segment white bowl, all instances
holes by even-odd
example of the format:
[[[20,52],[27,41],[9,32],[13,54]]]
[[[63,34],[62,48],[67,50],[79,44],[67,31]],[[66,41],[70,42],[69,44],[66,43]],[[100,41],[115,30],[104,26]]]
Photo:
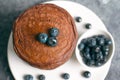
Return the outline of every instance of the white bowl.
[[[79,37],[76,47],[75,51],[78,62],[83,66],[87,68],[97,68],[101,67],[107,63],[107,62],[111,60],[114,54],[115,48],[115,46],[113,38],[111,34],[107,31],[94,29],[89,29],[91,30],[86,31],[84,34]],[[112,41],[112,45],[110,45],[110,49],[108,57],[106,63],[105,63],[98,67],[94,66],[89,66],[84,63],[80,52],[78,48],[78,46],[81,42],[83,39],[94,36],[95,35],[100,35],[101,34],[105,36],[105,37],[111,39]]]

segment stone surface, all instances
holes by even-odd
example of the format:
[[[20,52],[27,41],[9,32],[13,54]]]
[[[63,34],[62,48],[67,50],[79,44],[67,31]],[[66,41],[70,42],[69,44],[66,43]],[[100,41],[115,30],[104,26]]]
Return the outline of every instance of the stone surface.
[[[104,4],[99,1],[101,0],[73,0],[71,1],[77,2],[87,7],[93,11],[99,16],[106,26],[113,36],[115,40],[116,46],[115,54],[113,58],[111,66],[108,74],[105,80],[119,80],[120,76],[120,68],[119,70],[120,64],[120,53],[119,55],[120,49],[120,32],[120,14],[120,0],[108,0],[110,1]],[[10,71],[7,60],[7,46],[10,33],[12,29],[12,25],[17,16],[26,9],[31,6],[45,1],[50,1],[48,0],[0,0],[0,80],[14,80],[14,79]],[[102,0],[104,1],[106,0]]]

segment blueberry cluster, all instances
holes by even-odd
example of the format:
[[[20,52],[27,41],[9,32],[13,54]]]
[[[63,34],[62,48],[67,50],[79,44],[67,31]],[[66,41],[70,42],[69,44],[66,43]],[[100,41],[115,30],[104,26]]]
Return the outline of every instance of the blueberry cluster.
[[[93,36],[82,40],[80,44],[79,43],[78,48],[80,51],[81,55],[83,58],[84,63],[89,66],[100,66],[106,62],[108,58],[109,54],[110,45],[112,44],[112,41],[104,36],[105,35],[95,35],[97,36]]]
[[[37,35],[37,40],[42,43],[49,45],[47,46],[52,46],[53,47],[57,45],[57,41],[56,37],[58,36],[59,32],[60,31],[56,28],[53,28],[49,29],[49,38],[48,35],[45,33],[41,33]]]

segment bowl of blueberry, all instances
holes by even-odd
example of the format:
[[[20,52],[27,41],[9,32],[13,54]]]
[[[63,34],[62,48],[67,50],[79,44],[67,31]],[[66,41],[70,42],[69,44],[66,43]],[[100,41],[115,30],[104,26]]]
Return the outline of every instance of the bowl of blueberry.
[[[79,37],[76,47],[75,51],[78,62],[85,67],[94,68],[102,67],[104,65],[112,59],[114,53],[115,47],[114,41],[112,36],[109,32],[102,30],[95,30],[91,29],[91,30],[86,31],[84,34]]]

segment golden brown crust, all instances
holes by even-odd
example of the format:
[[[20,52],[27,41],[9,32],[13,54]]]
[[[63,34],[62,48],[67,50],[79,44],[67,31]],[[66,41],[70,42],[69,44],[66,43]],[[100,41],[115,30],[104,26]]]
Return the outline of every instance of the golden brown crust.
[[[26,11],[20,16],[19,16],[15,22],[13,29],[13,37],[14,49],[17,55],[26,61],[33,66],[43,69],[53,69],[61,65],[67,61],[72,55],[73,51],[75,47],[78,36],[76,29],[76,27],[72,18],[68,12],[62,8],[59,7],[53,4],[40,4],[31,8]],[[35,37],[38,33],[45,32],[43,33],[48,33],[48,29],[53,28],[51,27],[55,27],[58,28],[60,32],[59,33],[58,38],[57,36],[58,43],[56,47],[51,47],[41,43],[36,40]]]

